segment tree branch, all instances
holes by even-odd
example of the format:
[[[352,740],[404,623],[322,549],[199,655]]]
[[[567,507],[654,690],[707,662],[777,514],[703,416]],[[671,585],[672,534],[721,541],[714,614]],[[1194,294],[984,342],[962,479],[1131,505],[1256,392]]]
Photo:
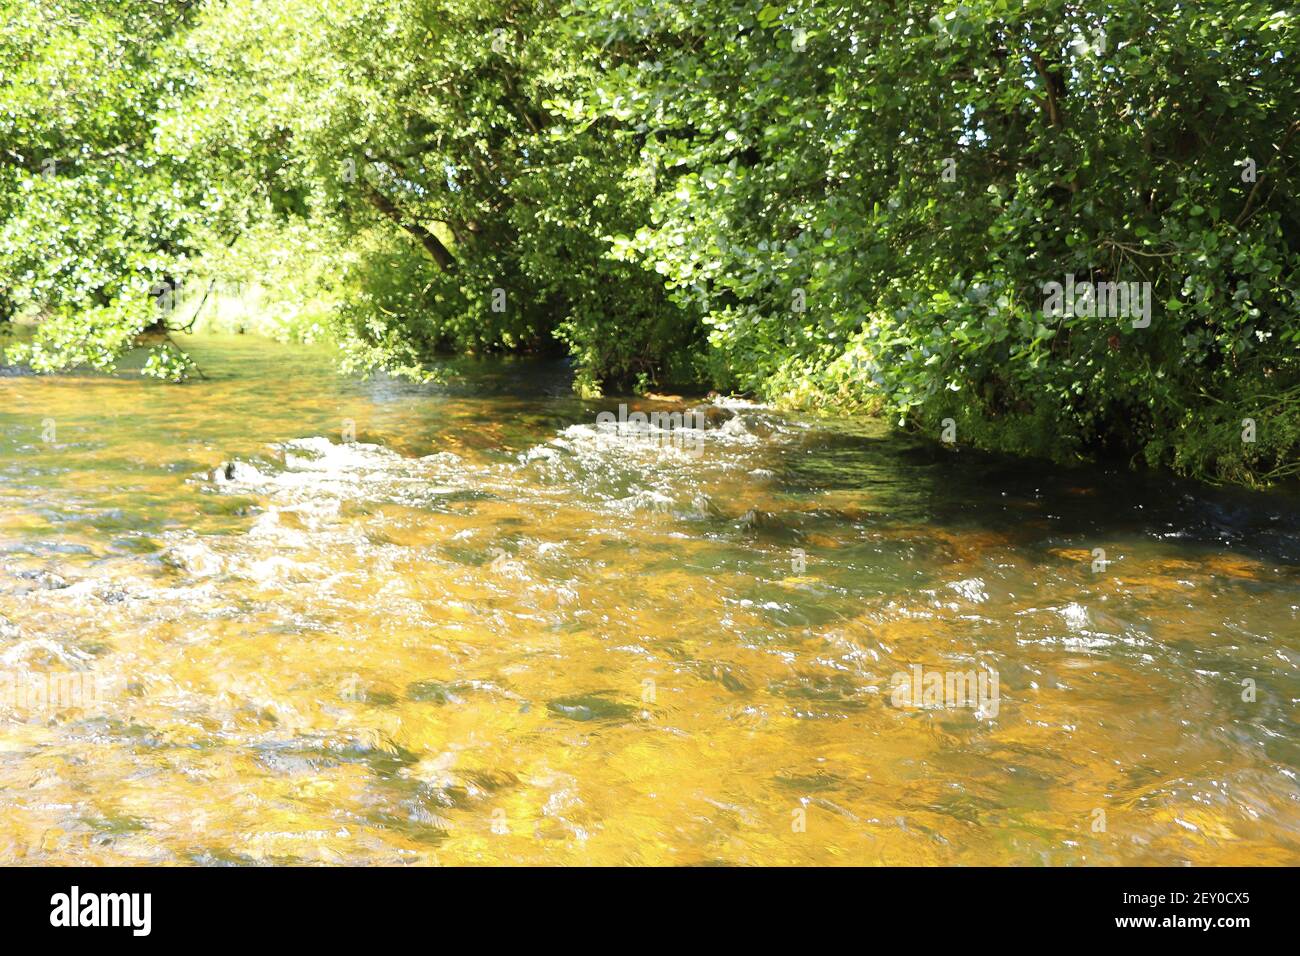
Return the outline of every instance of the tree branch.
[[[434,233],[419,223],[403,214],[401,210],[387,197],[370,184],[362,182],[362,186],[365,190],[368,201],[379,211],[394,222],[419,241],[443,272],[456,272],[456,262],[452,255]]]
[[[1277,148],[1277,157],[1270,161],[1269,166],[1260,172],[1247,197],[1245,204],[1233,223],[1234,227],[1238,227],[1244,223],[1252,207],[1259,189],[1265,178],[1268,171],[1272,166],[1272,162],[1282,157],[1290,141],[1300,129],[1300,120],[1292,123],[1285,136]]]

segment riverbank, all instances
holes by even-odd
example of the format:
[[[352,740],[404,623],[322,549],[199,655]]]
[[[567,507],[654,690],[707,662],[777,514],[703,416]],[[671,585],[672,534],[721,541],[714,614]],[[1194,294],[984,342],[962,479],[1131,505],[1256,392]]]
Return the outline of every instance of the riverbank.
[[[1150,439],[1156,445],[1150,449],[1103,444],[1099,450],[1089,448],[1042,413],[1008,411],[990,418],[960,404],[918,405],[910,416],[899,417],[887,409],[882,398],[856,378],[867,361],[860,356],[819,369],[805,367],[777,378],[766,394],[772,408],[831,421],[860,417],[955,449],[970,448],[1073,468],[1092,465],[1190,478],[1210,485],[1294,489],[1300,479],[1300,458],[1287,458],[1293,440],[1300,443],[1300,388],[1240,404],[1251,414],[1236,418],[1241,411],[1220,406],[1213,416],[1195,424],[1188,416],[1178,425],[1176,441],[1168,436]],[[259,314],[260,285],[190,282],[182,307],[197,318],[190,332],[166,337],[167,343],[184,348],[197,338],[248,335],[250,342],[309,344],[334,351],[341,361],[340,345],[330,345],[329,316],[337,304],[322,303],[308,324]],[[669,386],[667,395],[659,385],[624,397],[647,407],[683,413],[717,391],[701,384]],[[449,354],[414,367],[405,378],[437,380],[462,367],[472,367],[480,359]],[[154,334],[120,357],[115,366],[124,374],[138,373],[149,359],[149,350],[164,338]],[[35,324],[14,324],[0,343],[0,348],[34,339]],[[574,389],[574,373],[557,363],[554,381],[568,377],[568,390]],[[29,374],[23,365],[0,365],[0,376]],[[1166,461],[1170,441],[1175,449],[1174,461]],[[201,363],[191,374],[203,375]],[[358,374],[340,368],[340,375]]]

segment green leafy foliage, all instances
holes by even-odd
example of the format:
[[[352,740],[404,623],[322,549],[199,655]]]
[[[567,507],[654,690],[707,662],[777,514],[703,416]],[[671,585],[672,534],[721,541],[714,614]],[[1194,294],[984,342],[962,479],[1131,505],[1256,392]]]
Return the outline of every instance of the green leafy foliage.
[[[1034,0],[913,6],[680,2],[633,9],[611,0],[588,8],[619,60],[597,74],[588,103],[609,120],[629,114],[623,133],[641,146],[639,176],[657,180],[650,221],[614,240],[613,253],[662,275],[671,298],[702,316],[715,381],[782,400],[887,408],[901,420],[937,435],[943,418],[954,418],[962,441],[1061,458],[1099,451],[1240,481],[1275,474],[1296,456],[1300,222],[1293,175],[1300,153],[1296,18],[1261,1],[1191,6],[1174,2],[1103,4]],[[1045,283],[1090,282],[1149,283],[1154,302],[1149,327],[1134,327],[1128,316],[1045,316]],[[1271,439],[1247,443],[1215,422],[1252,416]]]
[[[107,370],[145,327],[156,321],[152,300],[156,287],[181,270],[194,248],[185,241],[186,224],[195,217],[196,190],[156,147],[155,118],[164,105],[185,95],[185,70],[165,52],[190,15],[189,4],[161,4],[142,0],[90,3],[53,0],[0,0],[0,272],[8,320],[28,313],[43,317],[35,342],[12,349],[10,356],[45,372],[80,364]]]
[[[261,284],[260,325],[281,339],[333,335],[347,368],[427,376],[445,351],[567,351],[581,392],[693,380],[792,404],[879,411],[933,435],[951,417],[961,442],[1064,459],[1100,454],[1254,484],[1292,476],[1300,453],[1300,201],[1294,188],[1300,141],[1297,17],[1269,2],[998,0],[920,5],[694,0],[635,5],[622,0],[232,0],[186,3],[0,0],[0,269],[3,316],[42,316],[37,342],[12,354],[45,371],[82,363],[105,369],[159,319],[149,293],[180,273]],[[1142,290],[1143,314],[1047,309],[1047,289],[1068,279]],[[174,379],[189,371],[172,356],[145,366]]]

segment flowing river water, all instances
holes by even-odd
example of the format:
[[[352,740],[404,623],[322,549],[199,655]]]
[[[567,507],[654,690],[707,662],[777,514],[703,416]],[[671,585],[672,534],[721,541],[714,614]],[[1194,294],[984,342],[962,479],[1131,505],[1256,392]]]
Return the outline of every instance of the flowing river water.
[[[578,402],[559,366],[518,361],[464,366],[442,386],[338,377],[324,352],[234,337],[187,342],[209,377],[177,388],[132,377],[0,377],[0,863],[759,864],[1300,864],[1300,497],[1211,490],[1141,475],[1048,467],[891,435],[879,425],[801,418],[746,404],[716,405],[704,433],[633,432],[595,423],[616,401]]]

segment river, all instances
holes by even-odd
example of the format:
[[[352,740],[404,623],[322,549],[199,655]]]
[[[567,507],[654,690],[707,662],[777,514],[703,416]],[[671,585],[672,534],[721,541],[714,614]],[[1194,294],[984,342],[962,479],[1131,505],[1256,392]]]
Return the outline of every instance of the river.
[[[619,402],[574,399],[562,365],[521,360],[456,364],[443,385],[337,376],[326,352],[236,336],[187,341],[208,377],[177,387],[133,377],[0,377],[0,863],[35,864],[1296,864],[1300,863],[1300,496],[1209,489],[1164,477],[1018,461],[894,434],[872,422],[801,417],[739,402],[714,405],[708,430],[640,431],[595,424]]]

